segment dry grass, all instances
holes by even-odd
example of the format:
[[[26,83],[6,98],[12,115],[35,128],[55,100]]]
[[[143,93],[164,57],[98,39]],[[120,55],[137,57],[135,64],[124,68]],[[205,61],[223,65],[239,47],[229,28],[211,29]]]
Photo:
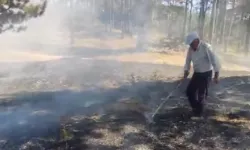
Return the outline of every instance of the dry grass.
[[[139,100],[134,98],[123,98],[125,99],[118,100],[118,102],[112,104],[107,107],[106,110],[107,111],[115,112],[130,111],[142,113],[148,112],[152,111],[150,107],[144,104]]]
[[[20,51],[16,51],[12,50],[14,51],[1,51],[0,56],[0,60],[4,62],[15,62],[32,61],[45,61],[54,60],[62,58],[62,56],[56,56],[43,54],[35,52],[28,52]]]
[[[101,138],[85,137],[87,139],[86,144],[93,145],[97,145],[99,144],[109,146],[115,146],[119,147],[122,146],[122,143],[124,139],[120,133],[111,132],[107,129],[94,129],[96,130],[92,130],[96,133],[102,135],[102,137]],[[90,150],[93,147],[89,147]],[[95,148],[94,146],[93,148]]]
[[[186,52],[173,52],[170,54],[159,53],[145,52],[136,52],[135,48],[136,40],[131,37],[126,37],[122,39],[109,37],[105,39],[92,38],[76,39],[74,46],[79,47],[84,47],[88,48],[105,49],[115,50],[117,51],[127,49],[131,49],[131,53],[123,53],[114,55],[93,57],[94,59],[101,60],[114,60],[122,62],[135,62],[142,63],[161,64],[165,64],[182,67],[184,65]],[[10,51],[2,51],[0,57],[1,61],[45,61],[59,59],[63,57],[61,56],[50,55],[45,53],[40,53],[33,51],[22,51],[12,50]],[[250,69],[244,66],[238,65],[240,64],[230,62],[227,60],[221,60],[222,64],[222,69],[230,71],[250,71]],[[234,53],[229,53],[225,55],[229,55],[231,57],[239,59],[243,59],[242,57]],[[158,34],[153,34],[156,36],[151,37],[154,41],[163,35]]]
[[[172,52],[169,54],[160,53],[144,52],[136,52],[136,50],[135,50],[130,53],[117,55],[113,56],[112,55],[108,56],[101,56],[95,57],[95,59],[106,60],[115,60],[123,62],[135,62],[144,63],[161,64],[165,64],[182,67],[184,65],[186,52]],[[76,45],[78,46],[82,46],[94,48],[101,48],[115,50],[119,51],[119,49],[125,49],[134,48],[136,43],[135,39],[128,37],[127,37],[123,39],[113,39],[111,38],[103,40],[104,39],[89,39],[77,40]],[[227,61],[223,60],[221,60],[223,69],[229,71],[250,71],[250,69],[246,67]],[[156,34],[159,36],[155,36],[151,39],[157,39],[162,36],[160,34]],[[241,56],[230,54],[230,56],[239,58]]]
[[[75,42],[74,46],[80,47],[80,46],[92,48],[105,49],[122,49],[131,48],[135,47],[136,42],[135,39],[127,37],[126,37],[122,39],[116,38],[110,38],[102,39],[92,38],[80,39],[76,39]]]
[[[227,117],[222,115],[217,115],[219,116],[215,116],[214,119],[221,122],[234,123],[244,124],[249,126],[250,124],[250,120],[246,118],[236,118],[238,119],[234,118],[236,119],[231,119]]]
[[[101,56],[96,58],[96,59],[105,60],[115,60],[123,62],[135,62],[144,63],[161,64],[165,64],[182,67],[184,65],[185,61],[185,54],[183,53],[164,54],[154,53],[148,53],[142,52],[144,53],[139,53],[123,54],[116,56]],[[221,60],[222,65],[222,69],[223,69],[227,71],[250,71],[250,69],[246,67],[236,64],[232,63],[227,61]]]
[[[112,55],[108,56],[99,56],[94,58],[94,59],[99,60],[114,60],[122,62],[133,62],[142,63],[161,64],[165,64],[182,67],[185,61],[185,53],[162,54],[156,53],[146,53],[148,52],[134,53],[132,50],[130,54],[124,54],[113,56]],[[43,54],[35,52],[27,52],[9,51],[1,52],[0,58],[2,62],[21,62],[26,61],[24,62],[31,61],[44,61],[55,60],[63,58],[62,56],[56,56]],[[224,70],[233,71],[250,71],[250,69],[246,67],[235,64],[234,63],[226,62],[222,60],[222,67]]]
[[[103,56],[97,57],[97,59],[108,60],[115,60],[123,62],[135,62],[144,63],[161,64],[167,64],[177,66],[183,66],[184,62],[184,55],[182,54],[173,54],[169,55],[165,54],[141,52],[142,53],[139,53],[123,54],[116,56]]]

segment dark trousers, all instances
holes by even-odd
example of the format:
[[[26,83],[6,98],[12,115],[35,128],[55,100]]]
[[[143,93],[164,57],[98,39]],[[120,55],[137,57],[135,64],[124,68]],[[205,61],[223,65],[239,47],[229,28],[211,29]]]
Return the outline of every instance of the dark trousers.
[[[192,108],[194,113],[198,115],[200,115],[203,111],[204,100],[206,99],[208,93],[208,89],[209,83],[211,79],[212,75],[212,71],[207,71],[209,72],[199,73],[195,72],[192,77],[187,88],[186,93],[187,96],[190,104]]]

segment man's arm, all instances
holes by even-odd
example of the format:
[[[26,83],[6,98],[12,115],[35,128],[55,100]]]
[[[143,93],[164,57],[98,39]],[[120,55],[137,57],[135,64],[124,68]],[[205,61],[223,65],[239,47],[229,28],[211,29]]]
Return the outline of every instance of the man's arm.
[[[191,54],[190,49],[189,49],[186,56],[186,59],[184,67],[184,78],[188,78],[187,77],[189,74],[191,63]]]
[[[211,49],[209,46],[208,48],[207,51],[208,49],[208,54],[210,58],[209,58],[214,69],[215,74],[214,77],[216,79],[218,79],[220,70],[221,69],[221,65],[218,58]]]

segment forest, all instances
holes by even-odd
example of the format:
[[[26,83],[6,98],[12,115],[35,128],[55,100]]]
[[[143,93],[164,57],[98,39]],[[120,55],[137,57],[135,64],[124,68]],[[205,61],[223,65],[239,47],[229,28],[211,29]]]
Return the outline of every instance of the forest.
[[[0,150],[7,150],[95,150],[221,150],[244,150],[250,148],[250,104],[249,100],[250,78],[249,56],[250,48],[250,0],[245,0],[0,0],[0,138]],[[193,31],[197,32],[202,40],[212,45],[212,50],[218,57],[222,66],[217,84],[209,83],[208,95],[204,103],[204,113],[199,117],[194,117],[186,95],[186,89],[190,80],[191,74],[187,79],[183,79],[186,54],[189,46],[184,44],[186,36]],[[157,114],[153,115],[158,109]]]
[[[51,0],[50,3],[56,3],[65,5],[65,10],[76,13],[77,11],[87,7],[91,9],[91,14],[101,22],[106,25],[106,30],[119,29],[124,33],[133,34],[135,27],[150,26],[165,32],[167,36],[183,39],[188,32],[193,31],[198,31],[201,38],[207,41],[213,45],[220,46],[220,50],[227,51],[231,49],[247,54],[249,50],[250,26],[249,27],[250,22],[249,15],[250,9],[248,0],[177,0],[97,0],[73,0],[75,1],[65,0],[61,1]],[[27,0],[14,2],[16,0],[1,0],[1,31],[3,32],[9,29],[13,29],[15,24],[19,24],[30,18],[41,16],[46,8],[46,1],[43,1],[38,4],[30,4]],[[84,16],[80,17],[78,15],[78,19],[73,19],[72,24],[79,24],[79,20],[83,20]]]

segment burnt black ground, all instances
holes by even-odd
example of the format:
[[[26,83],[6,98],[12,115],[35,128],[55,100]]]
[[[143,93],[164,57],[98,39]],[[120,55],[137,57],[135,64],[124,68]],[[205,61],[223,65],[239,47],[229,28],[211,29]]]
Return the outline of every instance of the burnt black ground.
[[[5,150],[12,149],[97,149],[105,150],[114,149],[137,149],[141,148],[148,149],[218,149],[249,149],[249,117],[248,113],[249,105],[249,81],[248,72],[233,72],[223,71],[222,76],[228,76],[220,80],[220,85],[212,85],[210,96],[207,102],[207,107],[204,118],[199,119],[191,118],[189,114],[190,110],[183,93],[188,81],[184,83],[175,95],[170,99],[158,120],[153,124],[149,124],[145,116],[145,112],[152,112],[161,101],[177,85],[176,76],[180,75],[182,68],[174,66],[132,62],[130,63],[102,60],[82,60],[78,53],[76,57],[44,62],[16,63],[2,64],[2,68],[0,83],[1,92],[0,135],[0,148]],[[129,99],[129,103],[120,102],[123,99]],[[150,110],[143,109],[147,106]]]

